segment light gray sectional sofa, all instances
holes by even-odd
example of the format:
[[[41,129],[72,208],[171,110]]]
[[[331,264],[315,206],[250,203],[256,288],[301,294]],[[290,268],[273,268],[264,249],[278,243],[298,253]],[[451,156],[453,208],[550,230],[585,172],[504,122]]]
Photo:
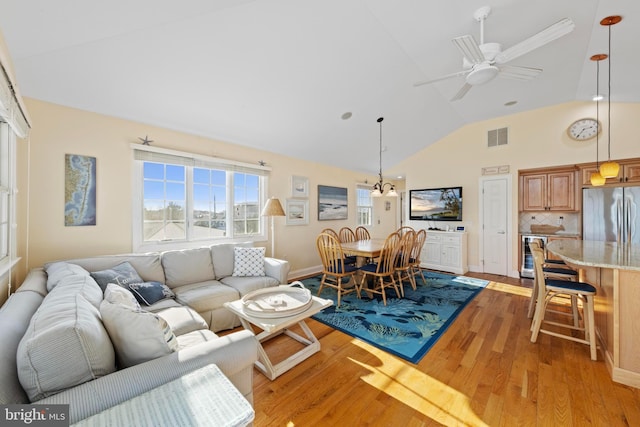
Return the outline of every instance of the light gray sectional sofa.
[[[217,336],[215,332],[239,326],[239,320],[222,306],[224,302],[237,300],[252,290],[287,283],[289,262],[264,257],[264,248],[251,248],[251,244],[221,244],[203,248],[140,254],[111,255],[54,262],[30,271],[26,279],[0,310],[0,404],[20,403],[69,404],[71,423],[85,418],[208,364],[215,363],[246,398],[253,402],[253,366],[257,358],[257,343],[253,333],[244,330]],[[133,280],[123,272],[138,278]]]

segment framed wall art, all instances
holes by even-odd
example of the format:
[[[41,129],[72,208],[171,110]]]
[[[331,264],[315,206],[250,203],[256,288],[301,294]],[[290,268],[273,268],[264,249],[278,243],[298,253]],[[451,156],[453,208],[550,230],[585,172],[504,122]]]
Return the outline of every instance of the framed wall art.
[[[318,221],[329,220],[343,220],[348,218],[348,205],[347,188],[318,185]]]
[[[307,177],[297,176],[293,175],[291,181],[291,194],[293,198],[300,197],[309,197],[309,181]]]
[[[293,199],[286,199],[286,225],[307,225],[309,222],[309,200]]]
[[[96,158],[88,156],[69,154],[65,154],[65,187],[64,216],[65,226],[96,226]]]

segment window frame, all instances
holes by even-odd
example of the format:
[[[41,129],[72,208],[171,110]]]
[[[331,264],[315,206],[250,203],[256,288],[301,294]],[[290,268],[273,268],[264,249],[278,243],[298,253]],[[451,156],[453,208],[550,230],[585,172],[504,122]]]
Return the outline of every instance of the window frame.
[[[252,241],[267,241],[267,219],[259,214],[259,233],[234,236],[234,181],[233,177],[236,172],[258,175],[259,180],[258,187],[258,207],[260,214],[267,200],[268,181],[271,168],[264,166],[260,166],[229,160],[174,150],[131,144],[131,148],[134,152],[132,158],[133,165],[132,230],[132,247],[134,252],[142,252],[199,247],[216,243],[232,243]],[[184,239],[175,239],[163,241],[144,241],[144,180],[143,167],[145,161],[161,163],[172,163],[171,157],[184,162],[186,179],[185,206],[186,233]],[[223,170],[226,172],[226,190],[227,198],[226,205],[228,213],[226,217],[226,232],[224,237],[194,238],[194,193],[193,170],[196,168]],[[144,157],[157,155],[159,159],[144,159]]]
[[[355,190],[356,198],[356,226],[363,226],[368,228],[373,226],[373,215],[374,211],[373,206],[373,199],[371,196],[371,186],[366,184],[356,184],[356,192]],[[369,209],[369,223],[361,223],[360,208]],[[367,192],[368,196],[369,205],[361,205],[360,203],[361,199],[360,194],[359,196],[360,191]]]
[[[0,277],[6,276],[17,263],[21,259],[16,254],[17,243],[16,242],[16,199],[17,189],[15,188],[16,182],[16,135],[12,127],[6,122],[0,119],[0,175],[5,175],[0,177],[0,194],[6,194],[7,206],[6,217],[6,233],[0,232],[0,245],[6,247],[6,255],[0,257]],[[0,199],[0,210],[2,201]]]

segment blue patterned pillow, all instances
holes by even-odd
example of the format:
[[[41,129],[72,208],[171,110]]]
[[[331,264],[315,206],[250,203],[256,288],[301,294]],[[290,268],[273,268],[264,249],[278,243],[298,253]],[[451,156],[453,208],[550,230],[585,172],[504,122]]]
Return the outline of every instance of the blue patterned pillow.
[[[175,297],[175,295],[169,287],[157,281],[150,281],[152,282],[132,283],[127,286],[131,291],[139,303],[149,306],[161,300]]]
[[[265,276],[264,260],[265,254],[265,247],[234,247],[234,265],[233,276]]]

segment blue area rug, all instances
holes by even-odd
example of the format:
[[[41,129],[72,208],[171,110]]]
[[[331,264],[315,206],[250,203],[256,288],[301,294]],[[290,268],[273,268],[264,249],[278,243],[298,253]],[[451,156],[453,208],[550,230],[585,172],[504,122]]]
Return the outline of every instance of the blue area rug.
[[[355,292],[343,297],[340,308],[336,308],[336,289],[325,287],[320,297],[334,300],[334,305],[313,316],[314,319],[413,363],[418,363],[463,309],[489,282],[485,280],[426,271],[424,272],[428,285],[423,284],[421,278],[417,278],[417,290],[413,291],[408,283],[405,283],[405,298],[396,298],[394,290],[387,290],[387,306],[383,305],[381,296],[375,295],[371,300],[364,291],[359,300]],[[302,282],[316,296],[320,283],[321,275],[302,280]]]

